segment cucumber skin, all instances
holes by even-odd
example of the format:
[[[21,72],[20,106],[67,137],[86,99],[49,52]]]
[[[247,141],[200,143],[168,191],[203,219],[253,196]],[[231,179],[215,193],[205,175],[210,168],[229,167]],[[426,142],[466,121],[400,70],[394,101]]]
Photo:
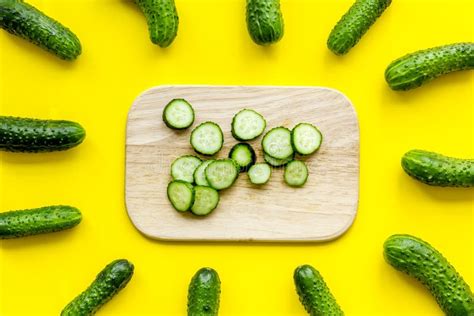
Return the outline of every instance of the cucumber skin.
[[[327,46],[334,54],[339,55],[345,54],[358,43],[361,38],[375,22],[391,3],[391,0],[357,0],[346,13],[345,13],[332,30],[327,41]]]
[[[220,302],[220,280],[216,271],[211,268],[202,268],[194,275],[189,286],[188,295],[188,299],[187,316],[217,316]]]
[[[284,31],[284,26],[283,17],[280,8],[280,0],[247,0],[247,7],[246,18],[248,31],[253,41],[259,45],[268,45],[279,41],[283,37]]]
[[[443,256],[429,244],[422,240],[413,236],[407,235],[393,235],[386,240],[384,244],[384,256],[386,261],[396,269],[406,273],[415,278],[428,288],[446,315],[451,316],[470,316],[474,315],[474,296],[469,286]]]
[[[133,275],[134,267],[132,263],[124,259],[118,259],[107,265],[97,276],[93,283],[89,287],[66,306],[61,313],[61,316],[81,316],[94,315],[98,309],[112,298],[116,294],[127,285]]]
[[[16,0],[0,0],[0,26],[8,32],[25,39],[54,54],[64,60],[75,60],[81,53],[82,49],[80,41],[74,33],[57,21],[49,17],[34,7],[22,1]]]
[[[465,187],[474,187],[474,159],[462,159],[445,156],[437,153],[421,150],[412,150],[404,154],[401,161],[402,167],[407,174],[416,179],[426,184],[434,186]]]
[[[82,215],[78,209],[70,206],[65,206],[60,205],[56,206],[48,206],[34,209],[18,210],[0,213],[0,239],[8,239],[59,231],[71,228],[79,224],[82,219]]]
[[[385,79],[392,90],[408,90],[416,88],[444,74],[451,72],[465,70],[474,69],[474,43],[457,43],[448,45],[436,47],[412,53],[404,56],[392,62],[387,68],[385,72]]]
[[[29,153],[60,151],[69,149],[78,145],[84,140],[86,133],[82,126],[75,122],[60,120],[40,120],[28,118],[24,118],[0,116],[0,150],[14,152],[31,152]]]
[[[179,20],[174,0],[136,0],[136,2],[146,17],[151,42],[158,45],[163,48],[168,47],[174,40],[177,35]]]
[[[319,272],[310,265],[303,265],[296,268],[294,272],[294,280],[299,298],[305,309],[311,316],[342,316],[344,314],[334,298]]]

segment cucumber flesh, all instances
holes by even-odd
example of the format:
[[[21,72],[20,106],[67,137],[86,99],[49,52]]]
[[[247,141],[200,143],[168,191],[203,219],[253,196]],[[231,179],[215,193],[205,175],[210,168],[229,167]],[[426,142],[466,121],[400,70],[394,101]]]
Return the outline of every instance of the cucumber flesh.
[[[210,187],[206,186],[195,186],[194,189],[195,195],[194,202],[191,208],[191,212],[196,215],[203,216],[210,214],[217,206],[219,202],[219,193],[214,189]]]
[[[209,164],[205,171],[206,178],[208,182],[211,187],[217,190],[222,190],[230,187],[234,183],[238,176],[240,167],[231,159],[222,159],[220,160],[216,160]]]
[[[256,138],[261,135],[264,131],[266,127],[266,122],[262,115],[255,111],[250,109],[243,109],[236,114],[233,118],[231,128],[232,135],[238,140],[244,141],[247,140],[252,140]]]
[[[194,173],[194,180],[197,185],[202,186],[209,186],[209,184],[205,176],[205,170],[209,164],[213,162],[215,160],[206,160],[197,168],[196,169]]]
[[[294,159],[294,154],[293,154],[289,157],[285,159],[276,159],[272,157],[265,153],[264,154],[264,159],[267,163],[273,167],[279,167],[284,166]]]
[[[169,183],[167,189],[167,194],[168,198],[172,205],[177,211],[182,212],[188,211],[192,206],[194,202],[195,198],[195,192],[192,185],[186,181],[176,180]]]
[[[249,144],[245,143],[239,143],[234,145],[229,153],[229,158],[233,159],[237,164],[240,168],[240,172],[246,171],[255,163],[256,159],[256,155],[254,150]]]
[[[199,167],[202,162],[200,158],[190,155],[186,155],[178,158],[172,163],[171,168],[171,175],[174,180],[181,180],[190,183],[194,183],[194,174],[195,170]]]
[[[292,133],[292,143],[294,148],[298,154],[303,155],[309,155],[317,151],[321,145],[322,139],[322,135],[320,131],[314,126],[310,124],[306,123],[301,123],[293,128]]]
[[[217,272],[211,268],[202,268],[194,275],[189,286],[188,293],[188,297],[187,316],[217,316],[218,314],[220,299],[220,285],[221,283]]]
[[[274,158],[279,159],[285,159],[292,155],[294,151],[292,146],[291,139],[291,131],[284,127],[277,127],[272,129],[266,133],[262,140],[262,147],[265,153]]]
[[[215,154],[222,148],[223,144],[223,134],[221,128],[216,123],[210,122],[204,122],[198,126],[192,131],[191,138],[191,144],[195,151],[201,154],[211,156]]]
[[[272,171],[269,165],[265,163],[257,163],[250,168],[248,172],[248,176],[251,183],[259,185],[264,184],[268,182],[271,176]]]
[[[180,130],[181,129],[185,129],[189,127],[193,124],[195,116],[194,111],[192,107],[186,100],[182,99],[174,99],[165,106],[163,113],[163,120],[168,127],[174,129]]]
[[[290,186],[294,187],[298,187],[302,186],[306,183],[308,176],[308,170],[304,162],[296,160],[294,160],[286,165],[284,173],[284,179],[286,183]]]

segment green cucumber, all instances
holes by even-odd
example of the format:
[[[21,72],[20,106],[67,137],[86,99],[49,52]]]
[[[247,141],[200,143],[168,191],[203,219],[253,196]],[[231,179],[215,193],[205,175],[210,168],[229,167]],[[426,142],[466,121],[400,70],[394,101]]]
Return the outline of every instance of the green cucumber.
[[[169,183],[167,189],[167,196],[170,202],[175,209],[179,212],[185,212],[190,209],[194,202],[195,196],[195,192],[192,184],[185,181],[180,180],[176,180]]]
[[[265,134],[262,140],[262,147],[264,152],[270,156],[274,158],[282,160],[287,158],[294,154],[294,150],[292,144],[292,140],[291,131],[284,127],[276,127],[273,128]]]
[[[200,216],[204,216],[210,214],[217,206],[219,202],[219,195],[218,191],[210,187],[206,186],[198,186],[200,185],[194,187],[195,196],[193,205],[190,210],[194,214]]]
[[[0,0],[0,26],[8,32],[25,39],[50,52],[65,60],[75,60],[81,53],[82,48],[79,40],[75,34],[57,21],[49,17],[34,7],[20,0]]]
[[[217,316],[218,314],[220,299],[220,280],[217,272],[211,268],[202,268],[194,275],[189,286],[188,295],[188,299],[187,316]]]
[[[342,316],[344,314],[319,272],[313,267],[309,265],[303,265],[296,268],[294,272],[294,281],[299,298],[306,311],[312,316]]]
[[[273,167],[280,167],[284,166],[294,159],[294,156],[296,155],[293,154],[288,157],[284,159],[277,159],[272,157],[266,153],[264,153],[264,158],[265,162],[266,162]]]
[[[69,206],[57,205],[59,206],[50,206],[32,209],[11,211],[0,213],[0,239],[7,239],[39,234],[59,231],[71,228],[79,224],[82,218],[80,211],[76,208]]]
[[[215,160],[205,160],[207,161],[203,161],[201,165],[197,168],[196,169],[194,173],[194,180],[196,184],[196,185],[203,186],[209,186],[209,184],[206,178],[205,174],[205,170],[209,164],[213,162]]]
[[[228,157],[234,160],[240,168],[240,172],[244,172],[248,170],[251,166],[255,164],[256,159],[256,155],[254,150],[249,144],[245,143],[238,143],[233,146],[229,153]]]
[[[474,296],[469,286],[458,273],[452,265],[444,258],[442,254],[426,242],[413,236],[397,234],[390,237],[384,242],[384,256],[386,261],[396,269],[405,273],[415,278],[428,288],[441,308],[447,316],[469,316],[474,315]]]
[[[402,157],[401,163],[405,172],[412,177],[426,184],[436,186],[465,187],[474,187],[474,159],[463,159],[448,157],[437,153],[421,150],[411,150]]]
[[[164,48],[169,46],[173,41],[177,35],[179,20],[174,0],[135,0],[145,16],[148,26],[150,39],[152,43]]]
[[[194,111],[190,103],[183,99],[173,99],[166,105],[163,111],[162,117],[164,122],[166,126],[172,129],[180,130],[185,129],[189,127],[193,124],[195,117]]]
[[[299,187],[303,186],[306,182],[309,174],[308,169],[305,163],[297,160],[293,160],[286,165],[284,173],[284,180],[287,185],[294,187]]]
[[[94,281],[89,287],[66,306],[61,313],[61,316],[85,316],[94,315],[97,311],[99,309],[115,295],[127,285],[133,275],[134,267],[132,263],[124,259],[118,259],[109,264],[99,273]]]
[[[409,90],[420,86],[444,74],[456,71],[474,69],[474,43],[456,43],[448,45],[436,47],[409,54],[393,61],[387,68],[385,72],[385,79],[392,90]]]
[[[265,45],[275,43],[283,37],[284,31],[284,25],[283,18],[280,7],[280,0],[247,0],[246,18],[248,31],[252,39],[256,44]]]
[[[171,175],[174,180],[181,180],[190,183],[194,183],[194,174],[197,168],[201,165],[202,161],[201,159],[195,156],[191,155],[184,155],[174,160],[171,166]]]
[[[248,174],[249,179],[252,184],[261,185],[266,184],[269,180],[271,176],[272,171],[270,166],[266,163],[257,163],[250,167]]]
[[[218,159],[220,160],[215,160],[206,167],[205,172],[206,179],[209,184],[209,186],[217,190],[222,190],[228,188],[233,185],[238,177],[240,170],[240,168],[234,160],[230,159]]]
[[[246,140],[252,140],[260,136],[264,131],[266,127],[266,121],[263,116],[259,113],[251,109],[243,109],[236,114],[233,118],[231,125],[231,132],[234,138],[241,141]]]
[[[295,150],[298,154],[303,155],[309,155],[317,151],[321,145],[322,141],[322,135],[320,131],[316,127],[311,124],[307,123],[300,123],[294,127],[292,131],[292,143]]]
[[[208,121],[201,124],[194,128],[191,134],[190,141],[191,145],[196,152],[203,155],[211,156],[217,153],[222,148],[224,141],[224,136],[222,131],[219,125],[213,122]]]
[[[356,0],[349,10],[345,13],[332,30],[327,41],[327,45],[330,50],[337,55],[341,55],[345,54],[358,43],[361,38],[375,22],[391,3],[391,0]]]

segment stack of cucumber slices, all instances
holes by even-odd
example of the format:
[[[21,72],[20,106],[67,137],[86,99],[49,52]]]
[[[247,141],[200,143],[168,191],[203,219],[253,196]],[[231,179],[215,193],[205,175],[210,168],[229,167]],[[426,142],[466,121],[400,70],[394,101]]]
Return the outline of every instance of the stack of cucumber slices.
[[[175,209],[180,212],[190,212],[199,216],[209,215],[219,204],[219,191],[229,188],[233,185],[240,173],[247,172],[249,180],[253,185],[262,185],[268,182],[272,173],[272,167],[285,167],[284,176],[285,183],[292,187],[302,187],[308,179],[308,168],[303,161],[295,160],[296,154],[306,156],[315,153],[319,148],[322,142],[322,135],[316,127],[309,123],[300,123],[291,130],[282,126],[273,128],[264,135],[261,143],[263,151],[264,162],[257,163],[257,155],[251,145],[243,141],[255,140],[264,133],[266,126],[266,121],[262,115],[251,109],[243,109],[234,116],[231,125],[231,132],[234,138],[241,142],[234,145],[225,159],[212,159],[204,160],[194,155],[186,155],[176,158],[171,166],[171,175],[173,180],[168,184],[167,192],[168,198]],[[215,155],[222,149],[224,142],[224,135],[219,125],[214,122],[207,121],[194,128],[190,137],[190,143],[195,152],[201,155],[210,157]],[[193,124],[195,116],[192,106],[185,99],[174,99],[165,106],[163,113],[163,120],[168,127],[174,129],[186,129]]]

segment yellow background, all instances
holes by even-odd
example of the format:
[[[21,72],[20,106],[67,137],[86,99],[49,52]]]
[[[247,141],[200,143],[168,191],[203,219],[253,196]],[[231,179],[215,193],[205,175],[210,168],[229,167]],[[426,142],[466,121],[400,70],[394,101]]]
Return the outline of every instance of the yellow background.
[[[334,24],[351,4],[352,0],[282,0],[286,36],[278,44],[264,49],[252,43],[245,28],[245,0],[177,0],[180,21],[178,38],[169,49],[161,49],[150,44],[144,18],[133,2],[126,0],[30,0],[34,5],[71,28],[81,39],[84,53],[74,62],[65,62],[16,37],[0,31],[0,114],[7,115],[76,120],[87,129],[87,138],[82,145],[68,152],[32,155],[0,153],[0,210],[20,209],[55,204],[70,204],[82,209],[84,220],[79,226],[69,231],[0,242],[0,315],[57,315],[66,304],[87,286],[107,263],[116,258],[126,257],[136,265],[135,274],[127,288],[100,310],[99,315],[185,315],[188,283],[195,271],[202,266],[211,266],[219,272],[222,282],[220,316],[306,315],[295,294],[291,273],[298,264],[309,263],[319,269],[347,315],[443,315],[431,295],[415,281],[396,271],[382,260],[382,243],[392,233],[410,233],[429,241],[445,255],[470,284],[474,287],[474,223],[472,190],[428,187],[409,178],[400,168],[400,156],[409,149],[422,148],[460,157],[473,157],[473,93],[474,75],[468,72],[450,74],[411,92],[392,92],[383,80],[384,69],[393,59],[415,50],[454,42],[474,40],[474,2],[470,0],[396,0],[354,49],[344,57],[335,57],[326,49],[326,39]],[[135,97],[148,88],[162,84],[215,84],[328,86],[342,91],[353,101],[359,117],[361,134],[361,171],[359,212],[352,228],[342,237],[332,242],[316,244],[185,243],[151,241],[135,230],[127,216],[124,203],[124,143],[127,112]]]

